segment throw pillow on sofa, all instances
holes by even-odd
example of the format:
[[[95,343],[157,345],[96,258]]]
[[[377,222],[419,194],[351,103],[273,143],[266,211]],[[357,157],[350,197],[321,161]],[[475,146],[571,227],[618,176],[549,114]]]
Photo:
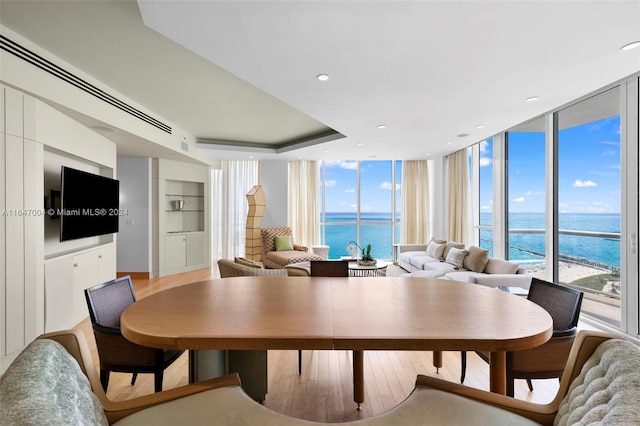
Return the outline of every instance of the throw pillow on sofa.
[[[519,268],[519,265],[515,263],[500,259],[491,258],[487,264],[485,268],[484,272],[488,274],[516,274]]]
[[[291,251],[293,250],[293,246],[291,236],[285,235],[283,236],[275,236],[274,239],[275,247],[276,251]]]
[[[432,241],[427,245],[426,254],[429,256],[439,260],[440,259],[442,258],[445,246],[445,244],[439,244],[433,241]]]
[[[443,254],[442,255],[442,259],[446,259],[448,255],[450,250],[453,248],[460,249],[464,249],[465,245],[462,243],[451,241],[447,242],[446,242]]]
[[[468,249],[468,253],[464,260],[463,265],[465,269],[475,272],[479,273],[483,272],[486,266],[489,261],[489,250],[480,248],[475,246],[470,246]]]
[[[459,268],[463,266],[464,259],[467,254],[466,250],[453,247],[449,251],[447,256],[445,262],[450,264],[457,268]]]

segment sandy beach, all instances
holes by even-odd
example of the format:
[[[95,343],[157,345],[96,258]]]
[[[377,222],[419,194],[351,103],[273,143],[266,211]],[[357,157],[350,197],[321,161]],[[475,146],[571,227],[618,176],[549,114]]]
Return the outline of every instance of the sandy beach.
[[[566,262],[560,262],[559,267],[559,272],[563,282],[571,282],[589,276],[604,274],[610,272],[592,267]],[[545,279],[545,268],[542,264],[528,268],[528,272],[533,276],[540,279]]]

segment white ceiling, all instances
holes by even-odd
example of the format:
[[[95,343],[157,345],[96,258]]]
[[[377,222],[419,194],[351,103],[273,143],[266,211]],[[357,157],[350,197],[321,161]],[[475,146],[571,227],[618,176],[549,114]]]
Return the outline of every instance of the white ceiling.
[[[287,159],[413,159],[446,154],[486,138],[640,71],[640,49],[621,51],[620,46],[640,39],[640,1],[169,1],[131,1],[0,1],[0,23],[147,108],[160,119],[175,124],[199,139],[223,141],[226,146],[216,145],[206,152],[219,159],[274,158]],[[120,140],[119,155],[145,155]],[[312,139],[330,133],[346,137],[326,142],[331,137]],[[328,82],[317,81],[316,74],[330,74]],[[523,101],[532,95],[540,98],[534,102]]]

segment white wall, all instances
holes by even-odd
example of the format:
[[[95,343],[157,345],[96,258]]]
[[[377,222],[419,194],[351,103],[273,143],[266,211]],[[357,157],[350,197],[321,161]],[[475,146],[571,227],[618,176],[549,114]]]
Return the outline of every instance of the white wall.
[[[118,171],[117,178],[120,182],[120,209],[126,212],[119,220],[119,231],[117,241],[117,271],[122,272],[152,272],[151,234],[152,218],[152,158],[117,158]]]
[[[288,226],[288,160],[266,160],[260,162],[260,180],[266,199],[266,206],[264,216],[261,225],[262,228]]]

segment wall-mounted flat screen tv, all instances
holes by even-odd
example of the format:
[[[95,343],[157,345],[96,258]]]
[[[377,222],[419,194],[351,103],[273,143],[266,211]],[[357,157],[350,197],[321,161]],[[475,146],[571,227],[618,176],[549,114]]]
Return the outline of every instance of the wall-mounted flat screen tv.
[[[119,206],[119,181],[109,178],[64,166],[61,167],[61,224],[60,241],[64,241],[118,232]]]

